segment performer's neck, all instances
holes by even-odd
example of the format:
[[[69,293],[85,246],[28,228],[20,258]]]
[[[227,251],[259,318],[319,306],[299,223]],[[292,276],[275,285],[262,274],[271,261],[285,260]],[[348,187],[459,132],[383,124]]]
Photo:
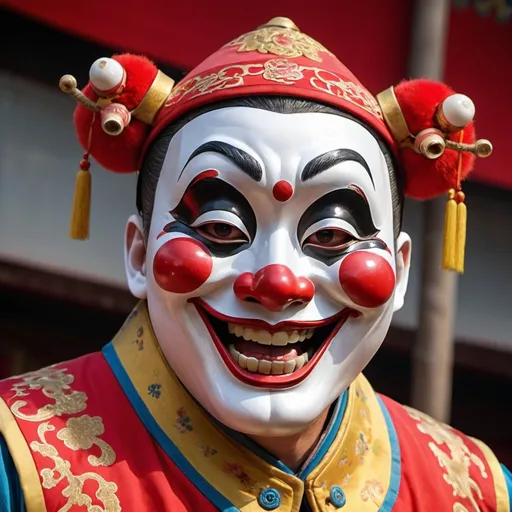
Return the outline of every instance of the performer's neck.
[[[313,422],[303,431],[293,435],[285,437],[248,436],[272,455],[293,471],[298,471],[316,446],[322,433],[329,414],[329,409],[327,409]]]

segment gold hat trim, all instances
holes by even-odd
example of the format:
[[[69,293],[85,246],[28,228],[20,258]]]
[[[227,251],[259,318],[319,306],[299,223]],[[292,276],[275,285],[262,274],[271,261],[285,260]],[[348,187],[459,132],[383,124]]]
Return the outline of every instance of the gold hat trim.
[[[149,125],[152,125],[157,113],[167,100],[174,86],[175,81],[159,70],[152,85],[138,106],[130,113],[137,119]]]
[[[391,87],[375,96],[381,108],[384,119],[396,142],[400,144],[412,136],[411,135],[404,116],[397,99],[393,87]]]

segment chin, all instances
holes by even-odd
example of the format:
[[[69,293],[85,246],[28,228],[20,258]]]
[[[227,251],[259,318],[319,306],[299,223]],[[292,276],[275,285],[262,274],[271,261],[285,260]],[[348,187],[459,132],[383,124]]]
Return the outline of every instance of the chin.
[[[360,313],[347,308],[321,322],[282,322],[271,326],[259,320],[239,320],[220,314],[201,299],[191,299],[185,307],[158,310],[162,303],[150,308],[154,323],[153,327],[165,356],[180,380],[190,393],[210,414],[227,427],[247,435],[280,437],[294,434],[304,430],[344,392],[363,369],[379,347],[389,326],[391,315],[384,310],[378,319],[366,320]],[[256,332],[264,330],[274,334],[279,332],[298,333],[299,339],[293,343],[292,355],[295,365],[289,373],[273,374],[266,363],[260,371],[261,358],[256,369],[253,364],[250,369],[238,350],[233,351],[243,334],[242,327]],[[263,344],[262,348],[271,360],[273,346]],[[280,358],[284,348],[278,345],[276,352]],[[297,359],[303,359],[303,364],[297,364]],[[273,371],[285,368],[286,363]],[[234,324],[241,326],[235,330]],[[290,351],[285,359],[290,359]]]

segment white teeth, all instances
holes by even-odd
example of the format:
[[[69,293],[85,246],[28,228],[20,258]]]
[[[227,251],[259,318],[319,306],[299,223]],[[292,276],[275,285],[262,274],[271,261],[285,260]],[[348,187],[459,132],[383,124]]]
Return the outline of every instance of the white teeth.
[[[251,372],[267,375],[275,375],[290,374],[297,370],[301,369],[309,360],[310,355],[306,352],[292,359],[285,361],[270,361],[263,359],[258,359],[254,357],[248,357],[236,350],[233,345],[229,345],[228,350],[235,362],[239,364],[241,368],[246,369]]]
[[[255,373],[258,371],[259,361],[259,360],[253,357],[248,357],[247,360],[247,367],[248,371]]]
[[[314,333],[315,329],[309,329],[289,331],[279,331],[272,334],[270,332],[263,330],[256,330],[252,328],[246,328],[238,324],[228,323],[228,329],[230,333],[247,341],[253,341],[263,345],[286,346],[287,344],[301,342],[311,338]]]
[[[280,331],[282,332],[277,332],[272,335],[272,337],[271,344],[274,345],[279,346],[283,346],[287,345],[290,339],[287,333]]]

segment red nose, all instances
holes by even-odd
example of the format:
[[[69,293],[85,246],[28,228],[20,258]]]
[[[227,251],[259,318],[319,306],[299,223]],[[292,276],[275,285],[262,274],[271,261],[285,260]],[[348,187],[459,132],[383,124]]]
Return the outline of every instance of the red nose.
[[[297,277],[287,266],[278,264],[271,264],[259,270],[254,274],[247,272],[242,274],[235,280],[234,287],[235,294],[240,300],[245,301],[257,302],[269,310],[275,312],[281,311],[293,304],[303,305],[311,301],[314,295],[314,285],[309,279],[302,277]]]

